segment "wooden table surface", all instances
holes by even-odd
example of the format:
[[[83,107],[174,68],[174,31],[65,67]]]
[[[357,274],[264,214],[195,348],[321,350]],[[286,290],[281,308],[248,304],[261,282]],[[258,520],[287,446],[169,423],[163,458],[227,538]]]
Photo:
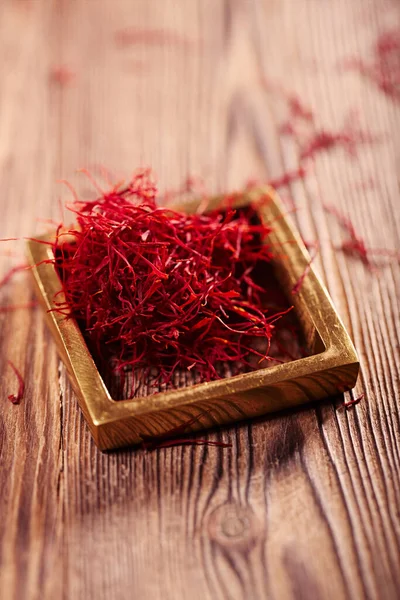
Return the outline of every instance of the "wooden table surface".
[[[398,598],[400,591],[400,416],[399,403],[400,269],[397,260],[382,259],[375,271],[335,249],[345,239],[337,220],[323,210],[323,203],[332,204],[349,215],[369,247],[398,249],[400,236],[399,166],[400,107],[361,75],[338,68],[342,60],[353,55],[367,57],[379,32],[399,24],[400,6],[398,0],[2,0],[0,7],[0,171],[1,237],[27,236],[46,227],[37,217],[60,219],[60,201],[70,198],[57,179],[68,178],[86,195],[90,187],[74,169],[102,164],[125,177],[137,167],[151,165],[157,174],[161,191],[178,187],[188,174],[202,176],[211,192],[240,188],[250,177],[267,181],[298,165],[297,142],[279,132],[288,110],[279,86],[300,96],[316,113],[319,126],[339,129],[350,110],[359,110],[360,123],[379,139],[360,148],[357,159],[352,160],[341,148],[318,156],[307,178],[282,191],[299,208],[294,216],[304,238],[321,243],[317,266],[358,349],[363,371],[354,394],[365,392],[365,399],[351,410],[343,410],[343,396],[313,407],[227,428],[222,434],[233,447],[177,447],[150,452],[128,450],[102,455],[94,445],[39,309],[0,313],[0,547],[2,599],[183,599]],[[21,276],[1,290],[1,305],[32,300],[30,280]],[[17,386],[8,358],[20,368],[27,382],[22,404],[14,407],[6,398]],[[22,259],[23,246],[5,242],[1,247],[1,274]],[[76,75],[64,82],[54,70],[63,65]]]

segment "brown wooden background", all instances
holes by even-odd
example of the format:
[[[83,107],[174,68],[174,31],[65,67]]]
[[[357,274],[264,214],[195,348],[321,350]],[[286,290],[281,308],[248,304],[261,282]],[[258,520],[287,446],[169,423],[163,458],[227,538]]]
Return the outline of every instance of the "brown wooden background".
[[[362,377],[355,393],[366,392],[366,400],[350,411],[342,410],[342,397],[312,408],[226,429],[232,449],[181,447],[153,452],[129,451],[101,454],[94,446],[39,310],[0,314],[0,546],[2,599],[181,599],[398,598],[400,593],[400,419],[399,402],[400,270],[395,261],[385,261],[376,273],[332,248],[344,238],[336,220],[322,210],[322,201],[348,212],[370,246],[398,248],[400,235],[399,164],[400,108],[358,75],[338,70],[338,61],[352,54],[367,55],[378,32],[400,23],[400,4],[394,0],[1,0],[0,7],[0,175],[1,237],[30,235],[44,227],[36,217],[59,217],[59,200],[69,196],[55,181],[62,176],[76,182],[75,168],[101,163],[126,176],[137,166],[151,165],[157,173],[161,190],[179,185],[188,173],[203,176],[212,191],[237,188],[252,176],[266,180],[297,166],[297,149],[293,140],[279,136],[279,125],[285,117],[285,103],[262,84],[266,78],[296,92],[316,111],[320,125],[339,128],[347,111],[358,107],[362,124],[383,137],[380,143],[363,148],[354,162],[341,149],[318,157],[313,173],[287,190],[300,208],[295,216],[304,237],[322,243],[318,267],[355,342],[362,362]],[[173,30],[179,35],[166,43],[117,44],[115,31],[130,27]],[[31,286],[22,277],[1,291],[1,304],[31,300]],[[12,406],[6,398],[17,386],[7,358],[21,368],[28,386],[21,406]],[[49,80],[50,69],[65,63],[77,75],[68,87]],[[23,248],[5,243],[0,249],[2,273],[18,260]],[[362,189],[371,176],[376,185]]]

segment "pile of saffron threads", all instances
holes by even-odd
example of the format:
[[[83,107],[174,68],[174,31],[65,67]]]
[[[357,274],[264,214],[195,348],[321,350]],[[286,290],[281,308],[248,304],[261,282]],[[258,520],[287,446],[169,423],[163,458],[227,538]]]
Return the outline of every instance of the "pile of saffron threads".
[[[207,213],[189,215],[156,205],[156,190],[147,173],[141,172],[126,187],[113,189],[92,201],[81,201],[77,198],[69,207],[75,214],[76,227],[69,229],[59,227],[53,247],[56,267],[63,285],[66,303],[54,298],[56,312],[76,318],[101,372],[112,364],[114,373],[124,377],[125,372],[133,373],[131,395],[135,397],[139,372],[163,385],[172,384],[177,373],[194,371],[197,381],[209,381],[221,377],[228,364],[231,374],[264,366],[269,359],[271,342],[278,320],[290,310],[291,306],[266,308],[274,293],[261,275],[265,266],[271,267],[272,250],[266,241],[271,229],[257,218],[256,208],[250,206],[236,211],[230,206],[228,197],[223,209]]]

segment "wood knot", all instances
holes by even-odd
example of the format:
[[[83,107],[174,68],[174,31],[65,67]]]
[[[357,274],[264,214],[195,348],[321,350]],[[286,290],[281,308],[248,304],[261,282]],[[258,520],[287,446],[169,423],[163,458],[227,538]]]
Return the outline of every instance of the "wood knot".
[[[224,546],[249,548],[254,545],[257,538],[257,533],[259,528],[257,519],[254,514],[249,508],[235,504],[225,504],[216,508],[210,515],[208,527],[210,538],[216,542]]]

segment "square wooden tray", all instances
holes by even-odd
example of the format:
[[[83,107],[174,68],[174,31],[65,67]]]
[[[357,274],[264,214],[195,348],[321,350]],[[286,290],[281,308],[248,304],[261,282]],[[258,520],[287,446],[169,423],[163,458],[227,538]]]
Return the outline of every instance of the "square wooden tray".
[[[309,256],[298,234],[289,223],[277,194],[272,188],[262,187],[237,197],[236,206],[243,206],[249,202],[259,202],[258,210],[261,218],[268,222],[273,220],[273,230],[269,242],[285,248],[285,260],[277,260],[274,267],[282,287],[292,299],[311,355],[297,360],[228,378],[129,400],[114,400],[110,395],[88,349],[78,325],[74,319],[64,317],[55,312],[47,312],[47,319],[56,341],[60,355],[66,366],[81,408],[97,445],[102,450],[140,443],[143,435],[158,435],[198,417],[187,430],[194,431],[228,423],[319,400],[354,386],[358,375],[359,363],[354,347],[338,315],[326,290],[312,268],[309,272],[298,295],[291,296],[290,291],[309,263]],[[54,294],[59,293],[57,300],[64,301],[60,281],[53,265],[40,263],[52,256],[52,248],[36,241],[29,241],[26,246],[39,299],[47,311],[52,310]],[[197,203],[179,207],[188,212],[195,210]],[[209,207],[218,206],[220,199],[215,197]],[[51,236],[45,236],[42,240],[51,240]]]

